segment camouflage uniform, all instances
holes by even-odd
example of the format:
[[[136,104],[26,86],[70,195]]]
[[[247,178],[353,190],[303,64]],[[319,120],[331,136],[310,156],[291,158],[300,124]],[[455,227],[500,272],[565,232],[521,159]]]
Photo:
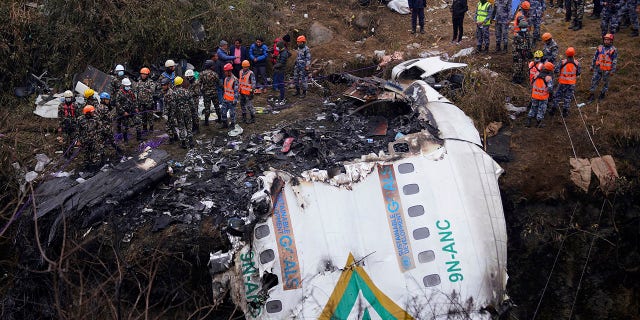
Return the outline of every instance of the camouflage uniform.
[[[65,144],[67,147],[71,145],[73,141],[77,140],[78,122],[78,117],[80,116],[81,112],[79,107],[75,101],[69,103],[63,102],[59,104],[58,109],[59,129],[60,127],[65,135]]]
[[[514,36],[513,43],[514,50],[513,53],[513,61],[512,68],[513,74],[512,81],[516,83],[522,83],[526,77],[527,70],[525,67],[526,61],[532,57],[531,48],[531,42],[528,34],[527,29],[523,29]]]
[[[167,118],[166,125],[166,130],[171,142],[179,140],[176,134],[173,108],[173,104],[172,99],[173,101],[175,95],[174,88],[170,88],[166,91],[163,91],[164,93],[162,98],[164,107],[164,114]]]
[[[208,125],[208,121],[211,111],[211,104],[213,104],[215,112],[217,116],[217,122],[220,122],[221,117],[217,91],[221,84],[220,78],[218,77],[217,73],[210,69],[205,69],[200,75],[199,82],[201,87],[204,103],[204,108],[203,113],[205,117],[205,125]]]
[[[543,53],[542,62],[552,62],[554,65],[558,56],[558,46],[554,39],[550,39],[544,43],[544,46],[542,50]]]
[[[603,36],[608,33],[614,34],[618,31],[619,21],[619,17],[618,13],[622,6],[622,0],[608,0],[605,2],[603,2],[603,10],[601,14],[602,17],[601,22],[601,35]]]
[[[308,46],[304,43],[304,47],[298,49],[294,69],[293,79],[296,87],[296,94],[299,94],[301,86],[305,95],[308,87],[308,73],[306,68],[311,65],[311,54]]]
[[[103,130],[99,119],[95,116],[89,113],[84,115],[79,119],[80,129],[79,139],[84,153],[84,161],[86,166],[95,165],[100,165],[102,161],[103,151],[103,147],[101,141],[101,133]]]
[[[153,112],[155,108],[153,96],[156,91],[157,87],[156,83],[147,77],[147,79],[141,79],[134,83],[134,91],[137,97],[139,116],[142,128],[144,131],[148,130],[153,131]]]
[[[187,88],[180,86],[176,86],[172,91],[170,95],[171,96],[169,104],[171,111],[171,117],[175,126],[175,131],[178,138],[181,142],[183,147],[186,147],[187,142],[191,145],[193,145],[192,125],[192,117],[190,108],[193,103],[193,97]]]
[[[240,92],[240,104],[242,112],[242,116],[245,123],[249,123],[247,119],[247,113],[249,113],[252,122],[255,117],[255,111],[253,105],[253,90],[256,85],[256,78],[254,73],[250,70],[241,69],[239,74],[240,78],[239,88]],[[243,93],[243,86],[242,82],[244,77],[248,77],[248,81],[247,87],[248,88],[244,89],[249,91],[249,93]]]
[[[192,119],[191,121],[192,125],[192,132],[199,132],[199,116],[198,114],[199,100],[201,89],[200,84],[198,80],[193,80],[186,88],[188,92],[192,99],[189,105],[190,114]],[[184,79],[185,82],[189,80]]]
[[[541,25],[544,12],[546,10],[546,6],[544,0],[530,0],[530,17],[528,21],[530,26],[533,30],[532,39],[534,47],[536,42],[540,40],[540,25]]]
[[[581,29],[582,27],[582,21],[584,13],[584,0],[571,0],[571,10],[573,17],[573,22],[574,30]]]
[[[121,76],[114,75],[110,75],[111,96],[115,96],[115,95],[121,86],[121,83],[125,76],[119,77]]]
[[[617,61],[617,49],[613,45],[607,46],[602,45],[598,46],[592,62],[591,66],[594,72],[591,84],[590,91],[592,97],[601,79],[604,82],[602,90],[600,94],[600,98],[604,98],[605,95],[608,90],[609,83],[609,79],[610,75],[616,71]],[[607,68],[600,62],[599,55],[607,56],[610,61],[611,59],[611,65],[610,70],[602,70]]]
[[[493,5],[489,2],[485,0],[484,3],[482,0],[477,3],[477,9],[475,18],[476,24],[476,34],[477,48],[478,52],[483,51],[488,51],[490,42],[490,30],[491,18],[493,15]]]
[[[496,51],[500,51],[501,43],[503,43],[502,51],[507,51],[510,16],[511,0],[496,0],[495,4],[494,15],[494,19],[496,22],[495,28],[496,46]]]
[[[567,84],[559,83],[558,88],[554,94],[553,105],[551,111],[556,110],[560,101],[564,101],[563,108],[563,115],[567,116],[569,108],[575,92],[575,84]],[[571,58],[563,60],[555,66],[554,73],[560,73],[564,66],[568,63],[573,63],[576,68],[576,77],[581,74],[581,67],[578,61]]]
[[[108,104],[103,103],[99,103],[96,107],[96,112],[95,110],[94,115],[100,123],[100,134],[99,136],[100,142],[104,147],[109,146],[113,147],[115,151],[119,154],[120,150],[115,143],[113,135],[112,124],[114,116],[114,112]]]
[[[531,107],[528,114],[529,121],[535,117],[538,121],[538,126],[540,126],[545,114],[548,102],[548,98],[546,99],[539,99],[534,97],[535,88],[532,89]],[[543,70],[534,80],[533,85],[534,88],[539,78],[543,80],[543,84],[549,94],[553,91],[553,80],[549,72]]]
[[[115,96],[116,111],[117,121],[117,132],[123,134],[123,140],[128,143],[128,131],[129,127],[133,124],[136,129],[139,130],[139,123],[136,124],[136,116],[137,108],[135,95],[132,90],[127,91],[120,87]]]
[[[619,11],[618,16],[618,21],[622,21],[624,16],[628,16],[628,18],[632,28],[632,36],[638,36],[638,31],[639,27],[638,16],[636,10],[638,4],[638,0],[620,0],[624,2],[623,3]]]

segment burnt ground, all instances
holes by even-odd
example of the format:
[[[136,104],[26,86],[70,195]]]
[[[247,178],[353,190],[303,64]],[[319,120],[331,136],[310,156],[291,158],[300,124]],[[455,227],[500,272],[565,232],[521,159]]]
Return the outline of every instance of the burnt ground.
[[[512,161],[501,163],[506,172],[500,181],[509,235],[509,296],[517,306],[513,309],[513,319],[640,319],[639,252],[638,160],[640,136],[636,78],[639,74],[638,38],[629,38],[627,28],[618,33],[615,44],[619,51],[619,72],[612,78],[608,99],[582,107],[582,117],[573,106],[565,128],[559,116],[547,119],[545,129],[524,128],[522,117],[510,121],[501,107],[507,96],[517,105],[527,104],[527,88],[509,83],[511,55],[502,53],[466,57],[461,60],[471,65],[464,94],[453,99],[473,119],[480,130],[490,121],[504,121],[502,132],[511,137]],[[74,318],[103,312],[114,318],[144,316],[178,318],[198,317],[227,318],[239,315],[228,303],[212,309],[206,263],[209,253],[228,246],[219,232],[223,217],[239,213],[257,183],[252,176],[271,166],[295,171],[310,164],[303,156],[299,162],[269,156],[252,158],[243,152],[225,151],[239,165],[201,173],[195,169],[199,162],[177,146],[161,144],[174,162],[174,176],[134,199],[117,204],[109,218],[91,228],[72,228],[56,242],[49,258],[58,262],[51,272],[33,242],[33,228],[26,217],[16,222],[2,240],[0,291],[4,294],[2,318]],[[459,49],[474,46],[472,21],[465,17],[465,38],[461,46],[450,45],[450,18],[447,8],[427,12],[427,35],[409,35],[409,18],[373,5],[366,7],[331,1],[325,4],[299,3],[295,13],[282,9],[277,15],[284,23],[269,28],[276,36],[290,29],[304,30],[315,20],[336,31],[334,40],[328,44],[311,47],[314,58],[334,62],[326,67],[327,72],[357,69],[372,65],[373,50],[404,51],[408,57],[433,48],[451,55]],[[2,175],[9,183],[3,183],[3,224],[25,199],[18,196],[10,162],[33,167],[35,153],[46,153],[67,171],[79,167],[79,157],[68,164],[54,152],[63,148],[56,141],[55,122],[32,115],[31,108],[13,99],[4,99],[2,111]],[[243,126],[246,144],[265,145],[261,133],[286,128],[299,137],[307,134],[307,127],[325,125],[325,129],[343,121],[332,120],[332,107],[323,106],[324,93],[314,88],[306,102],[290,97],[291,107],[274,114],[259,114],[257,124]],[[585,19],[583,31],[568,31],[562,15],[549,8],[543,30],[552,32],[562,51],[569,45],[576,47],[583,69],[576,96],[578,103],[586,100],[591,74],[586,67],[599,40],[599,22]],[[569,181],[569,158],[574,156],[569,137],[580,159],[609,154],[614,157],[620,177],[616,191],[604,195],[595,179],[586,193]],[[164,228],[153,231],[163,211],[181,211],[179,203],[191,206],[206,198],[228,200],[217,209],[201,216],[173,215]],[[199,147],[213,152],[227,145],[226,136],[212,125],[198,135]],[[376,31],[374,36],[355,25],[352,17],[365,16]],[[495,79],[478,70],[482,65],[498,73]],[[190,185],[174,184],[185,174]],[[317,121],[316,114],[324,112],[329,120]],[[407,44],[420,43],[418,50],[407,50]],[[306,11],[310,19],[291,19]],[[342,150],[359,141],[344,140]],[[341,88],[326,84],[337,97]],[[365,62],[356,60],[355,53],[366,55]],[[258,97],[255,104],[265,106],[264,96]],[[212,159],[203,159],[208,169],[213,167]],[[221,191],[236,186],[228,196]],[[132,153],[136,148],[132,145],[127,150]],[[83,283],[95,285],[90,290]],[[227,208],[240,208],[230,213]],[[306,150],[305,143],[297,147]]]

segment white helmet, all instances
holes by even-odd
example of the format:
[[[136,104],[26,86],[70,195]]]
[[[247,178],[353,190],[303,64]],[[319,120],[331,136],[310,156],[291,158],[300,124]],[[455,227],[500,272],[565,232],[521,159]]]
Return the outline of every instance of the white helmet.
[[[132,83],[131,82],[129,78],[124,78],[121,83],[124,86],[131,86]]]
[[[116,64],[115,70],[116,72],[120,71],[124,71],[125,69],[123,65],[118,64],[117,66]]]
[[[175,66],[175,62],[174,61],[169,59],[170,60],[166,60],[165,64],[165,68],[173,67]]]
[[[194,75],[194,71],[191,69],[189,69],[185,71],[184,76],[187,77],[191,77],[189,76],[193,77]]]
[[[67,90],[63,93],[63,97],[66,98],[72,98],[73,96],[73,92],[69,90]]]

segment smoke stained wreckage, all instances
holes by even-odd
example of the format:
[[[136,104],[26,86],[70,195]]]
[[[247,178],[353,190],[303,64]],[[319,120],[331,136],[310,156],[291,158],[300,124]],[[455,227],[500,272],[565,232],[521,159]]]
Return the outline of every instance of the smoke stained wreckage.
[[[183,161],[167,160],[167,153],[149,145],[142,154],[114,167],[107,166],[95,175],[88,174],[79,182],[67,177],[52,178],[36,190],[38,217],[51,227],[47,243],[60,241],[63,220],[73,221],[87,235],[104,223],[119,224],[125,243],[135,240],[138,229],[151,222],[155,233],[175,225],[184,228],[187,233],[207,217],[213,217],[228,239],[222,249],[210,253],[208,267],[211,275],[213,303],[220,304],[232,301],[249,319],[317,318],[326,319],[420,319],[443,318],[484,319],[499,315],[510,309],[506,292],[507,234],[498,184],[502,169],[481,147],[480,135],[469,118],[435,88],[453,93],[461,87],[462,75],[454,71],[467,65],[444,62],[436,58],[407,61],[393,68],[392,81],[374,77],[359,78],[345,73],[332,78],[350,84],[342,99],[325,101],[319,114],[264,134],[197,141],[199,146],[189,151]]]

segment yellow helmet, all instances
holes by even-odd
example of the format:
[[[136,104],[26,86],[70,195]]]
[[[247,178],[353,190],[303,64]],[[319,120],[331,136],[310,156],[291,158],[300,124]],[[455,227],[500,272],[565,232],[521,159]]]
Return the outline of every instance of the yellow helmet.
[[[84,91],[84,96],[85,98],[89,98],[94,96],[95,92],[93,89],[89,88]]]
[[[533,56],[535,57],[533,58],[542,58],[543,56],[543,52],[541,50],[537,50],[538,51],[535,51]]]
[[[174,85],[178,86],[182,85],[183,81],[183,78],[179,76],[177,76],[174,80]]]

